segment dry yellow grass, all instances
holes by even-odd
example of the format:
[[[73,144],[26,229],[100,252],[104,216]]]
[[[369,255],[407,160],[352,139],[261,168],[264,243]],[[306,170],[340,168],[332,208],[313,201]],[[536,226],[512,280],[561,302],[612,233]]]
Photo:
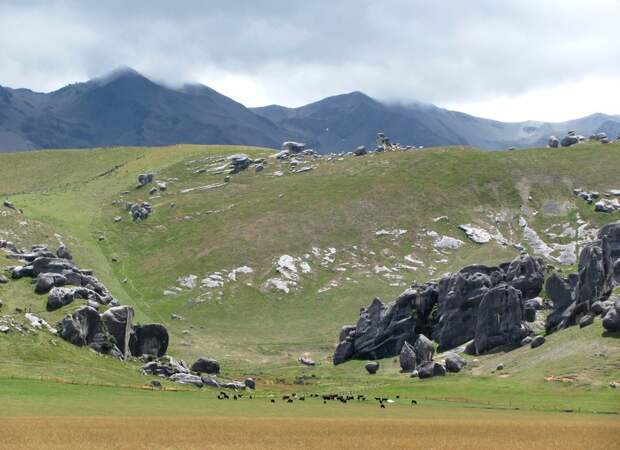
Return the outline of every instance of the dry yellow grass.
[[[278,418],[158,417],[26,417],[2,418],[2,437],[0,447],[10,449],[82,449],[315,449],[440,449],[564,449],[618,449],[620,440],[620,422],[617,417],[606,417],[519,413],[515,414],[461,410],[460,413],[447,412],[446,418],[351,418],[328,419],[324,418]]]

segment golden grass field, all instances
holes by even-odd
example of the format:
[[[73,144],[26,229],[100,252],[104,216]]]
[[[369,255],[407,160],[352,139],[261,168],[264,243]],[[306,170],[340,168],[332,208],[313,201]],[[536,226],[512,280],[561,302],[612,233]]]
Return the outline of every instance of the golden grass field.
[[[11,449],[199,449],[388,449],[564,449],[620,449],[620,421],[617,416],[602,416],[456,409],[445,411],[445,418],[437,417],[439,411],[431,411],[430,417],[425,417],[425,411],[419,411],[415,417],[338,418],[286,417],[267,418],[221,417],[2,417],[2,448]]]

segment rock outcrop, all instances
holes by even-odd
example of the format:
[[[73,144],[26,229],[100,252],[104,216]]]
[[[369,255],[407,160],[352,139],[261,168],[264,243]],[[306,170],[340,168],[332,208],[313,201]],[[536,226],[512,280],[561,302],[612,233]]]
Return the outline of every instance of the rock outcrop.
[[[375,298],[368,308],[362,308],[359,319],[356,326],[344,326],[340,334],[340,341],[333,358],[334,364],[339,364],[350,359],[379,359],[399,355],[405,341],[413,342],[417,339],[416,328],[416,323],[420,322],[420,330],[429,325],[433,320],[429,317],[436,302],[436,289],[434,285],[428,284],[409,289],[404,292],[394,301],[385,305],[380,299]]]
[[[594,310],[595,306],[608,299],[612,292],[615,280],[615,272],[618,261],[614,259],[618,252],[620,245],[618,238],[620,223],[615,223],[603,227],[598,234],[598,240],[590,242],[583,247],[579,258],[578,273],[562,278],[554,274],[546,281],[546,291],[553,304],[553,309],[546,320],[546,331],[551,332],[577,324],[584,315],[598,313]]]
[[[491,267],[480,265],[467,266],[456,273],[442,278],[439,283],[438,296],[438,322],[434,328],[433,337],[439,344],[440,349],[445,350],[456,347],[474,338],[476,323],[479,312],[479,306],[486,292],[501,283],[511,286],[520,292],[522,301],[536,297],[542,289],[545,268],[542,259],[532,257],[528,255],[520,255],[511,262],[502,264],[498,267]]]
[[[620,332],[620,297],[614,299],[615,300],[612,306],[606,313],[603,318],[603,327],[609,332]]]
[[[501,284],[488,290],[484,295],[479,305],[475,329],[474,341],[474,348],[477,355],[497,347],[506,345],[517,346],[527,333],[522,324],[522,310],[521,291],[507,284]]]

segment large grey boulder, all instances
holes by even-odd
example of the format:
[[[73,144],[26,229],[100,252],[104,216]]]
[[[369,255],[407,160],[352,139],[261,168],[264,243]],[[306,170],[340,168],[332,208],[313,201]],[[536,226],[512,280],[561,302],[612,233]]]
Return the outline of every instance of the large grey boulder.
[[[603,327],[609,332],[620,332],[620,297],[615,299],[613,307],[608,310],[603,319]]]
[[[403,372],[411,372],[416,369],[417,362],[416,361],[416,354],[414,349],[409,343],[405,341],[401,350],[399,357],[400,367]]]
[[[436,362],[430,362],[424,363],[424,364],[418,367],[417,372],[418,370],[418,378],[423,379],[430,378],[436,376],[446,376],[446,369],[440,364]]]
[[[198,373],[205,373],[211,375],[215,375],[220,373],[220,365],[218,361],[212,358],[206,357],[201,357],[192,364],[191,370]]]
[[[533,338],[530,344],[530,347],[533,349],[539,347],[545,343],[545,337],[543,336],[537,336]]]
[[[51,257],[38,257],[32,261],[30,265],[32,269],[32,276],[37,276],[43,273],[51,273],[62,274],[66,271],[76,271],[78,270],[72,262],[66,259]]]
[[[248,168],[253,162],[248,155],[244,154],[236,154],[229,157],[231,169],[230,173],[237,173]]]
[[[613,288],[613,263],[611,257],[611,251],[607,236],[602,239],[584,245],[579,258],[578,273],[579,279],[576,297],[577,306],[584,312],[589,310],[592,303],[599,300],[606,300],[609,296]]]
[[[47,306],[47,311],[53,311],[69,304],[73,302],[75,298],[74,293],[74,289],[70,288],[59,287],[55,287],[50,291],[48,295]]]
[[[527,333],[522,326],[522,314],[521,295],[520,291],[509,285],[501,284],[487,291],[479,305],[474,338],[474,347],[477,354],[481,354],[496,347],[506,345],[518,345]]]
[[[534,298],[539,295],[542,289],[544,281],[545,265],[541,257],[533,257],[527,254],[522,254],[513,260],[505,269],[505,282],[520,291],[523,299],[526,300]]]
[[[151,205],[147,202],[142,202],[129,205],[129,210],[131,215],[134,222],[138,222],[146,220],[150,215],[152,211]]]
[[[5,275],[1,274],[0,275],[0,284],[6,284],[10,281],[9,280]]]
[[[423,364],[432,361],[435,351],[434,346],[432,341],[422,334],[419,334],[417,338],[414,345],[414,350],[417,364]]]
[[[578,143],[579,139],[577,135],[571,134],[573,135],[567,135],[562,138],[561,142],[561,146],[564,147],[568,147]]]
[[[295,142],[291,141],[290,141],[283,142],[282,147],[282,151],[287,151],[293,154],[295,154],[300,153],[304,151],[306,147],[306,144],[304,143]]]
[[[134,312],[132,308],[128,306],[118,306],[107,309],[101,316],[101,319],[104,325],[114,340],[117,347],[123,355],[125,353],[128,346],[132,331],[132,323]]]
[[[150,355],[161,357],[166,353],[169,341],[169,336],[166,328],[160,324],[145,324],[135,326],[129,343],[131,354],[135,356]]]
[[[101,353],[109,353],[114,347],[101,321],[99,314],[95,309],[88,306],[83,306],[71,314],[66,316],[58,323],[57,328],[58,335],[65,340],[77,346],[88,346]]]
[[[39,294],[43,294],[47,293],[54,287],[64,286],[68,282],[65,276],[61,274],[53,273],[42,273],[37,276],[35,287],[35,293]]]
[[[380,367],[379,362],[375,361],[369,361],[365,366],[365,368],[369,374],[376,374]]]
[[[472,339],[474,335],[479,304],[487,291],[497,284],[504,278],[504,274],[499,267],[491,267],[480,265],[471,265],[463,268],[456,273],[442,278],[439,283],[438,300],[438,322],[433,333],[434,340],[438,342],[440,350],[452,349]]]
[[[553,136],[550,136],[548,142],[548,146],[551,148],[558,148],[560,142],[557,137]]]
[[[138,175],[138,183],[140,187],[144,186],[152,182],[154,178],[154,174],[152,173],[144,173]]]
[[[445,358],[445,367],[447,371],[455,373],[460,372],[461,369],[467,365],[467,361],[459,355],[453,354]]]

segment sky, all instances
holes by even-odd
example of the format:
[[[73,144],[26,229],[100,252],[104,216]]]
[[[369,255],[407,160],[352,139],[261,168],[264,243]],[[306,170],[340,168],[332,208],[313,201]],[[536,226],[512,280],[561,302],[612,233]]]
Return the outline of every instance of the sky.
[[[198,81],[250,107],[271,104],[298,106],[335,94],[360,91],[385,102],[426,102],[480,116],[505,121],[535,120],[560,121],[600,112],[620,115],[620,0],[382,0],[302,0],[239,0],[219,1],[105,0],[0,0],[0,85],[48,92],[73,82],[84,81],[127,65],[155,80],[172,85]]]

